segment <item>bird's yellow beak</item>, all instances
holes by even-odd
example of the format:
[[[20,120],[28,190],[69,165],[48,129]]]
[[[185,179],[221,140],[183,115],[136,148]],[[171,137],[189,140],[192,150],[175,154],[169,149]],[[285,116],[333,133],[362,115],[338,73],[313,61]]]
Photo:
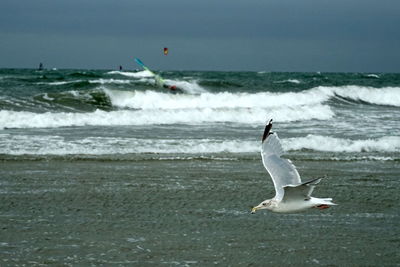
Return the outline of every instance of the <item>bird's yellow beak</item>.
[[[251,211],[251,213],[255,213],[257,209],[257,207],[253,207]]]

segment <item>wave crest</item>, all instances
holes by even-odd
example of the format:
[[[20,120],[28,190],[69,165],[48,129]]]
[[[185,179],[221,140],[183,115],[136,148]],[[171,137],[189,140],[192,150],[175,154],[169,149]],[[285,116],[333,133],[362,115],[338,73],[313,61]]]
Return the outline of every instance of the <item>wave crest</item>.
[[[329,99],[329,94],[322,94],[316,90],[312,90],[296,93],[274,93],[268,92],[252,93],[232,93],[228,92],[214,93],[209,92],[195,95],[189,94],[177,94],[163,93],[149,90],[147,91],[124,91],[104,89],[114,105],[123,108],[125,107],[139,109],[173,109],[196,108],[273,108],[305,106],[311,106],[322,103]]]
[[[243,108],[229,109],[202,108],[184,109],[158,109],[124,110],[110,111],[96,110],[95,112],[85,113],[60,112],[56,113],[47,112],[45,113],[22,112],[4,110],[0,112],[0,129],[9,128],[50,128],[74,126],[109,126],[128,125],[181,124],[219,123],[224,122],[248,124],[264,124],[266,114],[279,121],[284,122],[314,119],[326,120],[332,117],[333,113],[328,106],[318,105],[313,107],[279,108],[264,109],[260,108],[250,109]]]
[[[143,71],[134,72],[118,71],[113,71],[107,72],[107,74],[114,75],[121,75],[126,77],[139,78],[147,78],[154,77],[154,74],[149,71],[145,70]]]
[[[80,139],[75,139],[65,138],[61,136],[45,136],[23,135],[0,134],[0,146],[2,150],[1,154],[16,155],[69,155],[73,154],[90,155],[121,154],[141,154],[151,153],[174,154],[200,154],[231,153],[235,154],[240,153],[257,153],[261,150],[259,141],[250,141],[233,139],[153,139],[114,137],[88,137]],[[368,140],[352,140],[310,135],[306,137],[282,139],[285,150],[298,151],[305,149],[327,152],[344,153],[351,153],[345,155],[335,156],[330,160],[393,160],[392,158],[380,155],[381,156],[361,154],[354,155],[354,152],[396,152],[400,151],[400,136],[383,137],[378,139]]]
[[[360,140],[356,140],[337,138],[326,136],[312,135],[308,135],[305,137],[289,138],[283,140],[283,144],[286,150],[298,150],[307,149],[316,151],[331,152],[400,152],[400,136],[388,136],[375,139]]]
[[[321,93],[325,94],[330,97],[332,97],[336,95],[344,98],[349,99],[356,101],[362,101],[370,104],[381,105],[386,105],[400,107],[400,87],[387,87],[381,88],[365,87],[353,85],[337,87],[327,87],[321,86],[314,89],[322,92]]]

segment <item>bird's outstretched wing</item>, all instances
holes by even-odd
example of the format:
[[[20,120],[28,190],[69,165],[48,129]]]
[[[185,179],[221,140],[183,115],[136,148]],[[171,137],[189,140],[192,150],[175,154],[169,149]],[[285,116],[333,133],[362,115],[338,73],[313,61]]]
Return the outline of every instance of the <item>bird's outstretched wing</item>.
[[[287,159],[281,158],[281,156],[284,152],[279,139],[276,133],[271,133],[270,131],[272,127],[272,119],[265,129],[262,142],[262,146],[261,153],[263,164],[266,169],[270,175],[273,181],[276,192],[275,198],[280,202],[283,198],[285,193],[284,188],[289,185],[295,186],[301,184],[301,180],[299,175],[294,165]]]
[[[317,178],[300,184],[295,186],[289,185],[284,187],[284,196],[282,200],[282,202],[286,202],[302,200],[306,200],[310,199],[310,198],[315,186],[320,182],[322,178]]]

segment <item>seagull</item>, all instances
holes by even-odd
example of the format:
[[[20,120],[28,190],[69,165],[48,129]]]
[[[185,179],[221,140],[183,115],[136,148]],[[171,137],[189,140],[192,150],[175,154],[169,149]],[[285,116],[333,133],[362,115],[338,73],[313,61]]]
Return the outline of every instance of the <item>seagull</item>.
[[[315,186],[320,182],[322,178],[317,178],[306,182],[302,182],[299,174],[292,162],[287,159],[281,158],[281,156],[284,152],[277,134],[271,131],[272,125],[272,118],[265,128],[262,140],[262,144],[261,155],[263,164],[273,181],[276,193],[274,198],[265,200],[258,205],[252,208],[251,213],[255,213],[258,210],[265,209],[279,213],[291,213],[303,211],[312,208],[325,209],[337,204],[332,202],[332,198],[316,198],[311,196]]]

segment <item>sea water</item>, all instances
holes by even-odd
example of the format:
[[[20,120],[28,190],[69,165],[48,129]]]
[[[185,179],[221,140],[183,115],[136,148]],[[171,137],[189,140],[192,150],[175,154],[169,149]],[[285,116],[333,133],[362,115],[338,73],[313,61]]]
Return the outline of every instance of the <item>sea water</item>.
[[[156,86],[151,73],[145,71],[1,69],[0,77],[0,266],[52,264],[61,265],[174,265],[178,266],[233,265],[394,265],[399,264],[400,232],[399,196],[400,180],[400,74],[366,73],[313,73],[160,71],[167,84],[174,84],[182,91],[174,92]],[[331,197],[339,205],[323,211],[313,210],[304,213],[283,215],[260,211],[251,216],[250,207],[274,195],[273,185],[260,160],[260,141],[265,124],[270,119],[274,120],[273,130],[279,135],[287,157],[296,165],[303,180],[325,177],[313,193],[317,197]]]

